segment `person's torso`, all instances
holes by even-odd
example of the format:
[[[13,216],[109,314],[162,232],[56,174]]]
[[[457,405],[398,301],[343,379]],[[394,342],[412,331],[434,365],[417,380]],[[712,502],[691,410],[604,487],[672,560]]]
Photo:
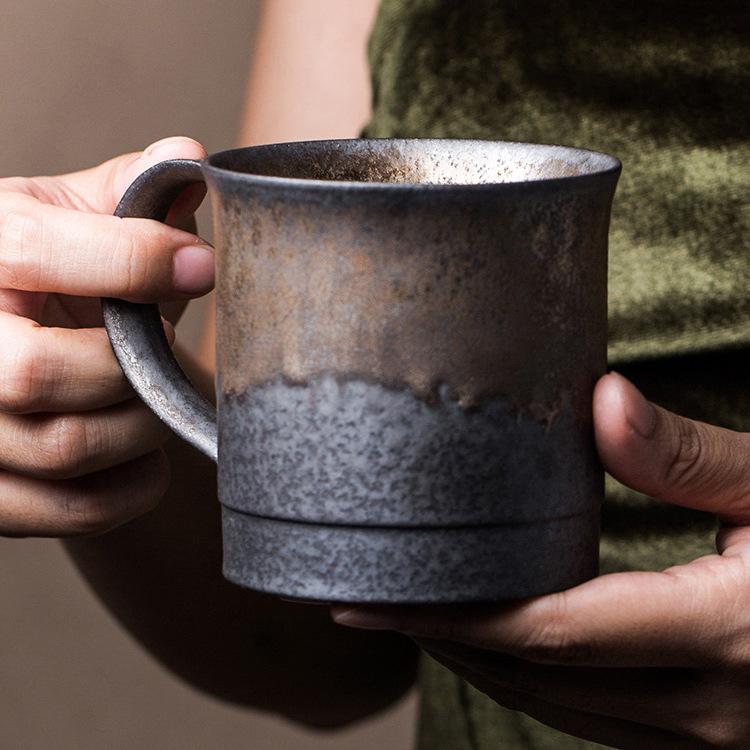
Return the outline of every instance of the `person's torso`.
[[[605,151],[623,160],[623,172],[615,200],[610,238],[610,361],[655,400],[678,412],[737,429],[750,428],[750,403],[743,378],[750,339],[750,65],[750,6],[745,0],[651,0],[647,3],[624,3],[619,0],[383,0],[369,46],[375,111],[364,133],[372,137],[455,137],[556,143]],[[505,711],[434,663],[424,661],[422,677],[423,700],[420,736],[421,750],[582,749],[594,746],[543,728],[525,716]],[[603,514],[602,570],[657,569],[712,551],[713,521],[708,517],[652,501],[611,482]]]

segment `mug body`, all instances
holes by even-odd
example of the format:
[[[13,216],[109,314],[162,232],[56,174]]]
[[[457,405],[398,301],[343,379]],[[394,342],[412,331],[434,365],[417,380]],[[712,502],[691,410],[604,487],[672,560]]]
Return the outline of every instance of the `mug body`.
[[[591,399],[594,383],[606,368],[606,265],[609,216],[620,164],[610,156],[561,147],[451,140],[352,140],[260,146],[216,154],[202,165],[213,202],[217,251],[217,355],[219,430],[219,495],[223,507],[224,575],[241,585],[294,598],[328,601],[428,603],[495,600],[539,594],[571,586],[596,575],[603,474],[593,444]]]

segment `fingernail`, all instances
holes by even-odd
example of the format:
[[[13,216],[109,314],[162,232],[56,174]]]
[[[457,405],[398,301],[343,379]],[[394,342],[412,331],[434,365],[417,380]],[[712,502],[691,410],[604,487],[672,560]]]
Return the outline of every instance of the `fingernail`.
[[[194,296],[206,293],[213,288],[215,275],[213,250],[206,245],[180,247],[174,254],[173,263],[173,282],[176,290],[184,294]]]
[[[394,629],[394,621],[388,616],[362,609],[356,608],[350,608],[348,609],[336,609],[332,611],[332,619],[338,624],[356,628],[380,630]]]
[[[649,438],[653,435],[656,425],[657,413],[654,407],[629,380],[618,373],[614,373],[622,382],[622,386],[625,393],[625,415],[628,423],[636,433],[645,438]]]
[[[180,136],[172,136],[160,140],[153,143],[143,151],[143,157],[150,157],[157,156],[161,153],[174,152],[174,148],[175,144],[180,143],[185,140]]]

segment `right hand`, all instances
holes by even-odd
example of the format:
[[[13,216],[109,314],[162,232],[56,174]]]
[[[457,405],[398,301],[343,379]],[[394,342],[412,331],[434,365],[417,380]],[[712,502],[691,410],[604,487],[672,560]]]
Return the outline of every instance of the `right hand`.
[[[183,302],[207,292],[213,285],[213,256],[210,246],[193,233],[150,220],[111,216],[122,194],[139,173],[159,162],[170,158],[203,158],[204,147],[188,138],[171,138],[155,143],[144,152],[120,156],[92,169],[56,177],[0,179],[0,536],[71,536],[102,533],[151,509],[166,491],[170,472],[161,446],[170,433],[133,393],[113,354],[102,321],[99,297],[106,296],[141,302]],[[203,196],[202,186],[187,189],[174,205],[167,222],[185,225]],[[164,322],[169,335],[174,338],[170,323]]]

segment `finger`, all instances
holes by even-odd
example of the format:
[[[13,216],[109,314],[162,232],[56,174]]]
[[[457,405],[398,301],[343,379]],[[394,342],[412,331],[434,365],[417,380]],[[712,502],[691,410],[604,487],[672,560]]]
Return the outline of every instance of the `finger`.
[[[0,370],[0,411],[18,414],[38,412],[76,412],[98,409],[118,403],[133,397],[133,391],[114,355],[106,332],[103,328],[77,329],[43,327],[31,320],[0,312],[0,360],[3,364]],[[164,329],[170,344],[174,341],[174,328],[165,320]]]
[[[594,394],[594,416],[597,447],[606,469],[617,479],[628,486],[657,498],[689,507],[712,512],[737,525],[750,522],[750,471],[747,466],[750,453],[750,436],[681,417],[649,403],[629,381],[614,372],[600,379]]]
[[[206,155],[206,150],[200,143],[188,137],[176,136],[156,141],[142,151],[116,157],[93,168],[63,175],[59,179],[72,196],[77,196],[79,201],[74,207],[84,210],[105,214],[112,214],[127,188],[141,173],[160,162],[172,159],[203,159]],[[186,189],[173,205],[168,220],[172,222],[183,221],[197,209],[205,194],[205,186],[201,182]]]
[[[461,664],[440,658],[446,665],[496,702],[509,709],[521,712],[542,723],[559,731],[588,741],[626,750],[702,750],[706,747],[705,743],[696,742],[668,731],[643,724],[568,708],[547,701],[539,697],[498,685],[491,680],[465,669]]]
[[[168,428],[136,398],[123,403],[96,411],[59,415],[17,415],[0,413],[0,468],[27,476],[49,479],[61,479],[77,477],[102,470],[133,459],[159,448],[170,434]]]
[[[643,666],[686,667],[711,666],[736,659],[737,643],[743,643],[750,623],[745,593],[750,587],[750,571],[742,558],[713,555],[658,573],[630,572],[602,576],[567,591],[503,605],[423,607],[334,607],[332,613],[336,622],[354,627],[395,630],[417,637],[458,642],[506,653],[538,663],[586,666]]]
[[[85,329],[46,328],[31,320],[0,312],[0,393],[0,411],[19,414],[34,412],[74,412],[105,407],[132,397],[133,392],[114,356],[105,330],[101,328]]]
[[[145,219],[123,219],[108,215],[90,214],[41,203],[27,196],[16,196],[0,204],[0,287],[27,292],[53,292],[91,297],[108,296],[140,302],[154,302],[184,299],[206,293],[212,288],[214,279],[213,249],[199,237],[159,222]]]
[[[561,667],[540,665],[503,654],[447,642],[423,640],[419,644],[434,658],[453,669],[460,668],[463,674],[483,679],[499,688],[534,696],[549,703],[588,713],[622,719],[681,733],[688,733],[698,739],[708,723],[710,714],[718,714],[718,705],[725,705],[725,697],[697,671],[682,669],[628,669]]]
[[[110,530],[152,509],[165,493],[169,483],[169,466],[164,452],[158,451],[111,469],[81,478],[55,482],[24,477],[0,471],[0,535],[58,537],[92,535]]]

